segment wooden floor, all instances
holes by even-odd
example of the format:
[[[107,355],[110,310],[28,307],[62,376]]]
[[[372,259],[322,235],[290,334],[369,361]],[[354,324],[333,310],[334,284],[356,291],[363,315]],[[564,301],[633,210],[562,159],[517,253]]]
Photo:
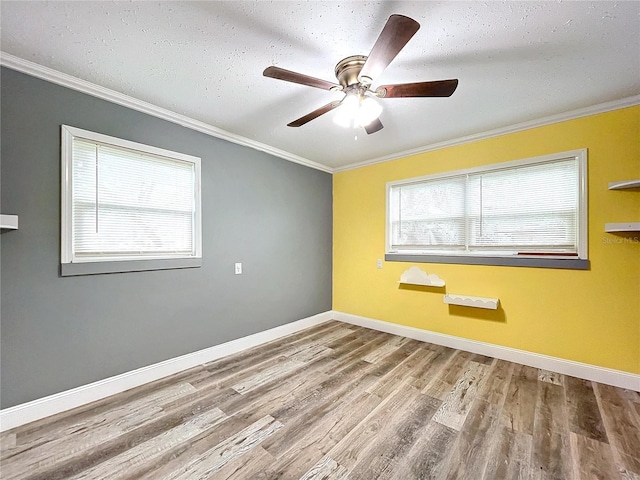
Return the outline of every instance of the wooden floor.
[[[330,322],[63,414],[1,434],[1,479],[251,479],[490,479],[640,479],[640,393],[634,392],[336,322]]]

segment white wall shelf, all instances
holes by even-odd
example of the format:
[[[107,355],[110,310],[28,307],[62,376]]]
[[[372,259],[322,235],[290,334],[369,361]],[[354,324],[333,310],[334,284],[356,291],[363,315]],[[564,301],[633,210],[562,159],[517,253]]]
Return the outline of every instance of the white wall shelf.
[[[609,183],[609,190],[620,190],[625,189],[640,188],[640,179],[636,180],[632,180],[612,182]]]
[[[0,228],[2,231],[17,230],[18,228],[18,215],[0,214]]]
[[[605,223],[605,233],[640,232],[640,222],[624,222],[620,223]],[[610,182],[608,185],[609,190],[617,190],[634,189],[632,190],[640,189],[640,179],[633,180]]]
[[[640,231],[640,222],[625,222],[621,223],[605,223],[605,232],[609,233],[624,232],[636,232]]]
[[[416,266],[413,266],[403,272],[398,283],[403,284],[439,287],[445,287],[445,281],[435,274],[429,274]]]
[[[449,294],[444,295],[444,303],[454,305],[464,306],[476,308],[490,309],[494,310],[498,308],[499,298],[494,298],[478,297],[465,295]]]

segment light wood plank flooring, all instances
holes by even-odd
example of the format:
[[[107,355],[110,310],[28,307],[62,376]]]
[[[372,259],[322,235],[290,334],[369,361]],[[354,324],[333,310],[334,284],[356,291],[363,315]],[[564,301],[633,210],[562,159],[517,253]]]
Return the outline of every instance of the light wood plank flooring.
[[[68,412],[5,432],[1,436],[0,476],[3,480],[108,479],[398,479],[559,479],[640,480],[640,393],[336,322],[330,322]]]

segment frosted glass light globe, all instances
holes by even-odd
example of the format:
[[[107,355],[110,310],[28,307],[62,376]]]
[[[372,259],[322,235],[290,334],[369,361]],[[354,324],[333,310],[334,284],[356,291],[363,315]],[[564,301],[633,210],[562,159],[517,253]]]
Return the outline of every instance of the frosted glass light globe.
[[[349,93],[335,113],[334,122],[339,125],[346,128],[351,127],[363,127],[369,124],[373,121],[378,118],[382,111],[382,108],[373,98]]]

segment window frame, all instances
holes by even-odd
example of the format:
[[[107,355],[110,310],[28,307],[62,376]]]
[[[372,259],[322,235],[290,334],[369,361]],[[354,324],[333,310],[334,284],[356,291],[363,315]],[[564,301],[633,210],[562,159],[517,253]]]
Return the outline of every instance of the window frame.
[[[197,157],[115,137],[66,125],[61,125],[61,264],[60,275],[66,276],[98,274],[201,267],[202,262],[201,159]],[[111,256],[97,257],[75,257],[73,247],[73,139],[83,139],[113,147],[126,149],[142,153],[190,163],[194,165],[194,200],[195,206],[193,230],[193,255],[128,256],[124,257]]]
[[[470,168],[387,182],[386,187],[385,240],[385,261],[482,265],[517,266],[550,268],[589,269],[588,250],[588,161],[587,148],[573,150],[516,160],[484,165]],[[577,256],[492,254],[488,250],[484,252],[419,250],[412,249],[402,250],[391,250],[392,233],[390,203],[392,187],[408,185],[422,182],[463,176],[499,170],[507,168],[520,167],[552,162],[571,158],[577,159],[578,169],[578,207]]]

